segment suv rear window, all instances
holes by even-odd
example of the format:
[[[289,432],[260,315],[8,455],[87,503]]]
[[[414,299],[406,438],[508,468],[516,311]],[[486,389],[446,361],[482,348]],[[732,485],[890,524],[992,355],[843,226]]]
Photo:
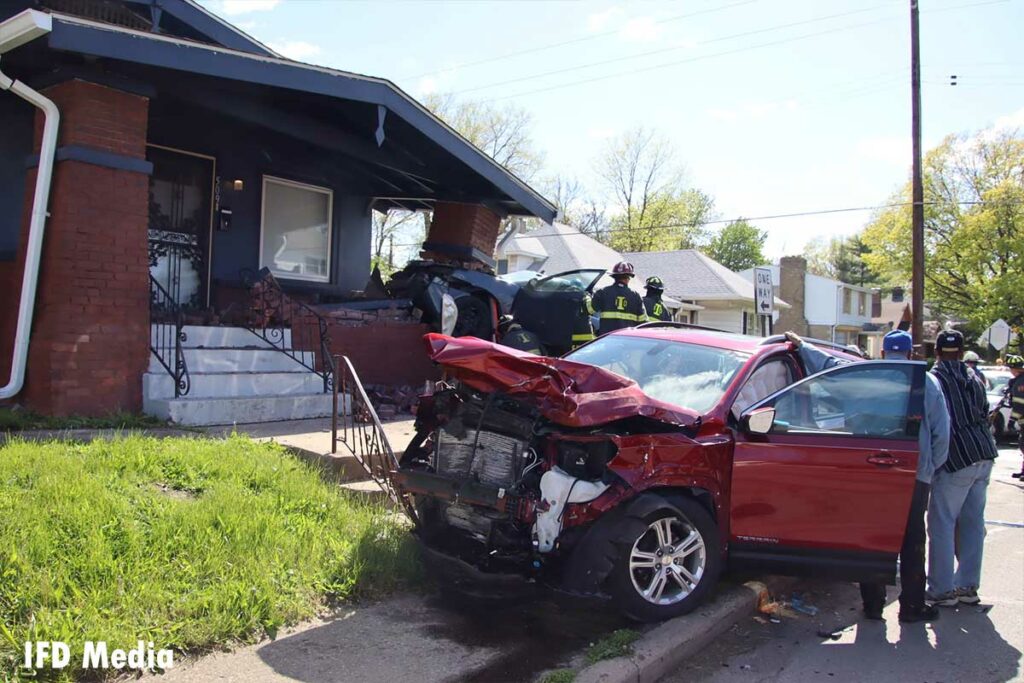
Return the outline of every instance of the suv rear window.
[[[717,403],[749,356],[739,352],[676,341],[621,335],[611,335],[602,337],[567,356],[570,360],[597,366],[636,381],[642,390],[651,397],[699,412],[705,412]]]

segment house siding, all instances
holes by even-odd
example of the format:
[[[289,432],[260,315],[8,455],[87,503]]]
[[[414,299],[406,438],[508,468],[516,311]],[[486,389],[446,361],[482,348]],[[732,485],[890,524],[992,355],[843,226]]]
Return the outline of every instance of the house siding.
[[[730,332],[743,333],[743,308],[739,306],[719,308],[708,307],[698,313],[698,324]],[[756,334],[757,330],[754,326],[756,322],[753,317],[753,307],[751,306],[748,311],[751,329],[747,331],[752,334]],[[697,301],[696,303],[706,306],[710,304],[704,301]]]
[[[241,281],[241,270],[259,268],[263,176],[267,175],[327,188],[333,191],[331,263],[331,280],[328,284],[300,283],[303,289],[335,292],[363,289],[369,277],[372,216],[369,208],[370,196],[359,187],[358,171],[345,166],[344,162],[300,141],[285,138],[200,109],[155,102],[150,122],[149,143],[214,157],[218,175],[221,180],[220,207],[232,209],[231,229],[218,230],[215,216],[211,248],[211,279],[216,303],[218,286],[237,287]],[[231,180],[243,180],[244,190],[236,191],[231,188]],[[203,120],[206,124],[197,128],[195,120]],[[291,282],[282,278],[286,289]]]

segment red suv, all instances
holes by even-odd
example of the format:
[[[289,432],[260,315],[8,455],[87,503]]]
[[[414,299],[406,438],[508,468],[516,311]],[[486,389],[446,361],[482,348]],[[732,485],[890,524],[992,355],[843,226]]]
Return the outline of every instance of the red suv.
[[[416,437],[403,454],[391,482],[408,503],[427,554],[482,576],[525,575],[580,594],[609,594],[622,611],[638,620],[659,620],[691,611],[707,597],[724,567],[744,565],[775,573],[802,573],[893,583],[914,482],[925,370],[924,363],[879,361],[846,363],[807,378],[799,353],[781,336],[764,339],[656,322],[602,337],[563,358],[538,357],[477,339],[427,335],[429,354],[444,368],[447,380],[420,403]],[[823,350],[849,360],[859,360],[835,346]]]

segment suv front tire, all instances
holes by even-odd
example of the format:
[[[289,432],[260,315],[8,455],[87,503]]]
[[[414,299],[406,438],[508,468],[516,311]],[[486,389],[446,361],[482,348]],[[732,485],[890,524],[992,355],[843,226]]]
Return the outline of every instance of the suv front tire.
[[[618,535],[619,556],[608,580],[608,589],[618,608],[633,619],[640,621],[660,621],[691,612],[704,601],[717,582],[721,564],[718,530],[711,516],[699,502],[684,496],[670,499],[649,493],[657,498],[655,509],[638,519],[628,517],[619,524],[623,532]]]

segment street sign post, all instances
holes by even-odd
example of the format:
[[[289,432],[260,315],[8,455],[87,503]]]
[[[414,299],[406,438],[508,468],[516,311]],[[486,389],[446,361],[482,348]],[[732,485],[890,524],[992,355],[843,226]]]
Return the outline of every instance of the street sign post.
[[[981,340],[986,342],[998,351],[1001,351],[1009,345],[1011,338],[1012,331],[1010,326],[1003,319],[999,319],[987,328],[981,335]]]
[[[770,334],[774,309],[774,287],[772,277],[772,269],[760,267],[754,269],[755,307],[756,313],[762,322],[762,335]]]

